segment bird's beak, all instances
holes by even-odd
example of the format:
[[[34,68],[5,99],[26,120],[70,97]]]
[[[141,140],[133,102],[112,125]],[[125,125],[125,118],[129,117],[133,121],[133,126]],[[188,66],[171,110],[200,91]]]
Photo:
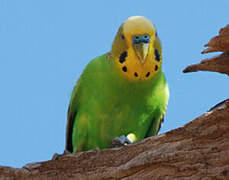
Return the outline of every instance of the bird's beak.
[[[142,64],[144,63],[148,54],[149,48],[149,43],[145,43],[141,42],[143,43],[133,44],[134,48],[135,51],[139,59]]]

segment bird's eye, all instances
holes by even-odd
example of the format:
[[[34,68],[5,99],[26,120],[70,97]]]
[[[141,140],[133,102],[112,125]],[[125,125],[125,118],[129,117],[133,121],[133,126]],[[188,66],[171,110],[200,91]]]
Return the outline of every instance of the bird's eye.
[[[145,35],[142,37],[146,40],[149,40],[150,38],[150,36],[149,35]]]
[[[121,39],[123,39],[124,41],[125,38],[123,34],[121,34]]]
[[[139,36],[135,36],[135,39],[139,39]]]
[[[158,36],[157,31],[155,35],[157,38]]]

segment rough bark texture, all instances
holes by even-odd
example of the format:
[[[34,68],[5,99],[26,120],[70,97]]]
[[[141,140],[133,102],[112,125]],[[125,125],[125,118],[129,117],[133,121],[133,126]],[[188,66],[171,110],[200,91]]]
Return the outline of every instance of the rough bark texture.
[[[220,55],[210,58],[203,60],[198,64],[191,65],[187,67],[182,71],[185,73],[189,72],[204,71],[209,71],[218,72],[229,75],[229,54],[226,52]]]
[[[20,169],[15,169],[7,167],[0,167],[0,179],[6,179],[6,177],[14,179],[34,179],[38,180],[43,179],[90,179],[94,180],[99,179],[163,179],[161,180],[172,179],[229,179],[229,100],[212,109],[213,110],[202,115],[183,127],[173,130],[158,136],[148,138],[140,142],[119,148],[100,151],[81,152],[75,155],[65,155],[53,160],[27,165]]]
[[[170,179],[197,179],[208,180],[229,179],[229,99],[217,105],[207,112],[184,126],[161,135],[145,139],[137,143],[119,148],[96,151],[83,152],[72,155],[64,155],[59,157],[54,160],[30,164],[20,168],[0,167],[0,179],[7,180],[11,179],[24,180],[59,179],[63,180],[68,179],[157,179],[165,180]],[[192,72],[201,70],[208,71],[214,71],[224,73],[229,75],[229,64],[228,53],[225,52],[229,50],[229,26],[220,30],[220,35],[212,39],[206,46],[210,47],[202,53],[217,51],[224,51],[222,55],[202,61],[201,63],[187,67],[183,72]]]
[[[204,71],[210,71],[223,73],[229,75],[229,25],[228,25],[219,30],[219,35],[212,38],[205,46],[208,47],[208,48],[201,52],[204,54],[205,53],[220,51],[223,52],[222,54],[202,61],[198,64],[191,65],[187,67],[182,71],[185,73],[189,72]]]
[[[225,26],[224,28],[220,29],[219,34],[219,35],[212,38],[205,46],[205,47],[209,47],[208,48],[201,52],[204,54],[205,53],[220,51],[225,52],[223,51],[228,51],[229,49],[229,25]]]

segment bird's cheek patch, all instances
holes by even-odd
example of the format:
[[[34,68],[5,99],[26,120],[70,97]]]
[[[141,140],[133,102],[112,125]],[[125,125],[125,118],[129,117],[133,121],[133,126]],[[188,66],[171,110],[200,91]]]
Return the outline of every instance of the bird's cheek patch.
[[[159,62],[160,60],[160,55],[159,51],[155,48],[154,55],[155,53],[155,60]]]

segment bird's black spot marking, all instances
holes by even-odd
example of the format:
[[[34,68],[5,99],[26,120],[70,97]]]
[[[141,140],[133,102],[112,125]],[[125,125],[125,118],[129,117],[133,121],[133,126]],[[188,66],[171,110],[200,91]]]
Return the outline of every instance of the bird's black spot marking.
[[[125,37],[122,33],[121,35],[121,39],[123,39],[124,41]]]
[[[158,37],[158,33],[156,31],[155,36]]]
[[[127,72],[127,67],[125,66],[121,69],[125,72]]]
[[[149,71],[146,75],[147,78],[150,74],[150,73]]]
[[[138,77],[138,73],[136,72],[134,73],[135,77]]]
[[[156,61],[158,61],[159,63],[160,59],[160,55],[157,49],[156,48],[154,52]]]
[[[155,66],[155,71],[159,70],[158,69],[158,66],[156,64]]]
[[[127,56],[127,51],[125,51],[120,55],[119,60],[119,62],[122,63],[124,62]]]

